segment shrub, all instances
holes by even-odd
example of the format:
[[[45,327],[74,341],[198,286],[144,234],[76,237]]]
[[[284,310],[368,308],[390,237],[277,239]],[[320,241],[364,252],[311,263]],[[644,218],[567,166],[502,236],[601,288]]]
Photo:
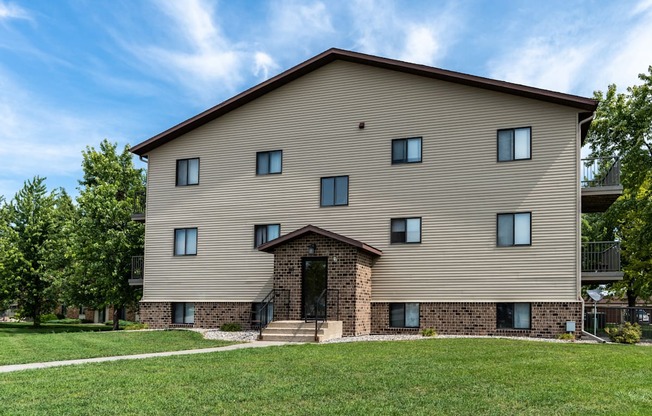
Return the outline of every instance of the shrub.
[[[637,343],[641,340],[642,332],[640,325],[637,323],[631,324],[630,322],[626,322],[616,327],[609,327],[605,328],[605,331],[611,340],[611,341],[620,343],[633,344]]]
[[[44,314],[40,316],[40,322],[43,323],[52,321],[57,320],[57,316],[55,314],[51,313],[47,314]]]
[[[564,333],[557,335],[556,339],[562,340],[575,341],[575,337],[573,333]]]
[[[66,319],[66,316],[64,314],[58,313],[57,312],[56,316],[58,320]]]
[[[229,332],[234,332],[241,331],[242,329],[241,325],[238,323],[233,322],[231,323],[226,323],[220,326],[220,330],[222,331]]]
[[[129,324],[124,326],[123,330],[137,330],[148,329],[148,325],[145,323],[131,323]]]
[[[91,324],[95,322],[91,319],[82,319],[81,322],[85,324]]]
[[[425,337],[436,337],[437,335],[436,330],[433,328],[425,328],[421,331],[421,335]]]
[[[59,319],[48,321],[48,323],[55,324],[79,324],[82,322],[78,319],[67,318],[63,319]]]

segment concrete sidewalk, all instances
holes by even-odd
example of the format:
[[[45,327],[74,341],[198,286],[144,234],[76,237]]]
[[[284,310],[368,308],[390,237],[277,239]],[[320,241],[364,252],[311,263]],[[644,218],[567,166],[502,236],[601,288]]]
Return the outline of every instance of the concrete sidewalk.
[[[57,361],[21,364],[0,366],[0,373],[5,373],[33,369],[37,369],[55,367],[82,364],[126,360],[150,358],[197,354],[245,349],[284,345],[288,344],[287,342],[265,341],[254,341],[248,343],[236,344],[222,347],[188,350],[141,354],[120,356],[102,357],[61,361]]]

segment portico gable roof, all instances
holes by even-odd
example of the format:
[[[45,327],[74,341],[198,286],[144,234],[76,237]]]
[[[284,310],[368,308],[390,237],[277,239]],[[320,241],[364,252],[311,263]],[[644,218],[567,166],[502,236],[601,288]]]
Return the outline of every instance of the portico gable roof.
[[[311,225],[306,226],[301,228],[259,246],[257,250],[268,252],[272,252],[277,247],[295,239],[303,236],[309,233],[314,233],[342,242],[355,247],[365,252],[374,256],[382,256],[382,251],[378,249],[354,239]]]

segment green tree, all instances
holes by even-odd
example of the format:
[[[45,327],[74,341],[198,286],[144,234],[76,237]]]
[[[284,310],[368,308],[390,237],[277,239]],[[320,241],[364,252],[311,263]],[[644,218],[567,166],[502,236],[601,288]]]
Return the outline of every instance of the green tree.
[[[613,288],[620,290],[626,295],[630,306],[634,306],[638,297],[648,299],[652,293],[652,97],[652,65],[646,74],[639,74],[642,84],[629,87],[626,93],[618,93],[615,85],[610,85],[606,93],[596,92],[596,97],[600,102],[587,142],[592,148],[592,156],[596,157],[619,156],[622,170],[621,179],[624,191],[622,196],[601,216],[589,217],[587,229],[601,239],[610,239],[615,238],[621,241],[624,280],[613,284]]]
[[[9,206],[3,196],[0,196],[0,311],[5,310],[14,299],[13,282],[9,279],[7,266],[13,255],[13,245],[10,243],[11,239],[10,237],[13,231],[10,227],[9,214]]]
[[[53,309],[58,300],[58,283],[55,276],[48,272],[48,264],[60,242],[56,238],[55,193],[47,194],[44,178],[36,177],[32,180],[28,180],[7,207],[3,209],[2,241],[3,258],[1,271],[3,275],[6,299],[17,301],[18,311],[23,317],[33,318],[35,328],[40,325],[40,315]]]
[[[77,199],[78,210],[72,237],[70,256],[75,264],[67,286],[68,299],[74,304],[102,308],[108,306],[114,306],[113,321],[114,329],[118,329],[119,308],[137,305],[141,291],[128,284],[131,270],[131,256],[142,255],[144,238],[144,226],[131,220],[131,215],[145,192],[145,183],[143,171],[135,168],[128,147],[120,153],[116,152],[117,145],[104,140],[100,143],[99,150],[89,147],[83,153],[83,178],[80,182],[80,193]]]

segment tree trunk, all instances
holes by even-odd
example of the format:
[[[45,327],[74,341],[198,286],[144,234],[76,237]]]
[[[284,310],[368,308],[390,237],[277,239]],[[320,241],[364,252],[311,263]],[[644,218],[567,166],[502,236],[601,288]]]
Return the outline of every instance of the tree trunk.
[[[636,305],[637,296],[631,288],[628,288],[627,292],[627,296],[628,306],[631,307],[635,307]]]
[[[113,330],[119,330],[119,313],[120,309],[118,306],[114,305],[113,308]]]
[[[37,306],[34,308],[33,319],[33,327],[35,328],[39,328],[41,324],[41,320],[40,322],[41,316],[41,310],[39,306]]]

